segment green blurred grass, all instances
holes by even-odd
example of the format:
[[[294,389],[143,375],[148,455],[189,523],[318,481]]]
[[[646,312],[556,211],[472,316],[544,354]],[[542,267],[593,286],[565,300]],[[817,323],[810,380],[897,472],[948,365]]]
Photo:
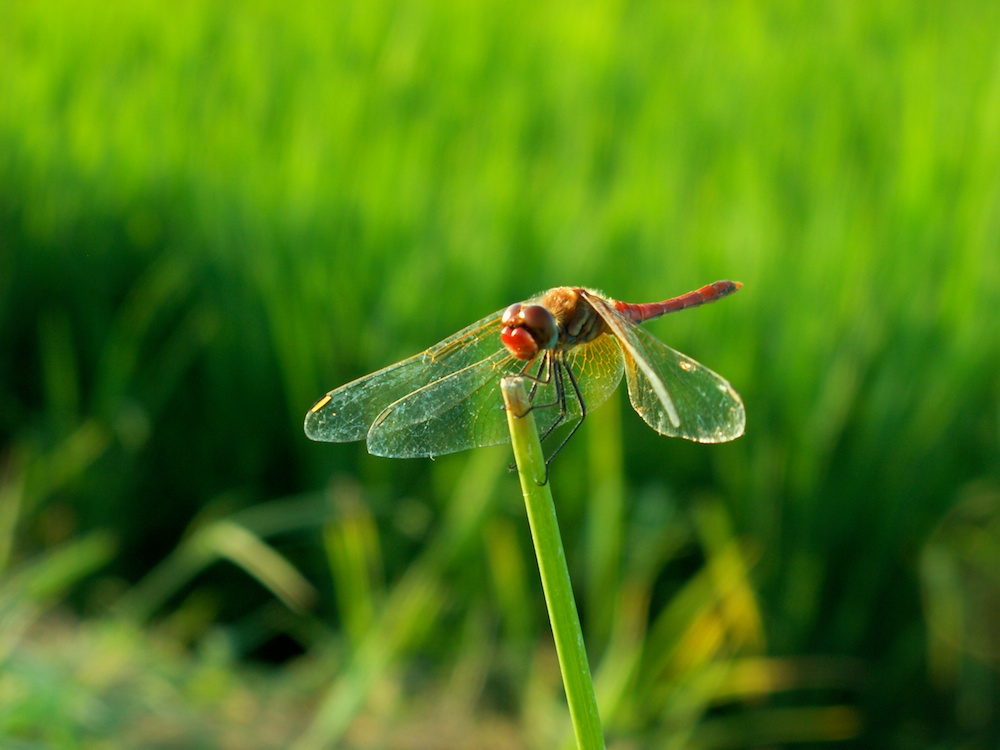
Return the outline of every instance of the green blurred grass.
[[[414,352],[495,309],[556,284],[584,284],[636,302],[661,298],[725,276],[747,285],[733,300],[650,325],[658,336],[730,378],[747,401],[748,435],[733,445],[705,448],[657,438],[626,409],[602,408],[555,466],[553,479],[594,660],[619,667],[620,731],[653,744],[661,731],[723,744],[758,730],[738,723],[696,734],[714,694],[701,670],[724,658],[832,656],[866,663],[864,688],[822,695],[861,706],[865,746],[957,745],[964,738],[996,733],[998,697],[987,657],[953,649],[961,669],[946,668],[923,614],[924,546],[968,488],[997,483],[1000,260],[1000,10],[987,1],[953,5],[882,0],[866,4],[422,3],[200,5],[20,3],[0,7],[0,429],[7,496],[2,532],[7,570],[96,530],[113,530],[120,550],[104,582],[75,594],[76,605],[93,612],[172,552],[201,508],[219,520],[248,503],[312,491],[335,476],[333,496],[352,484],[367,514],[342,516],[273,542],[320,590],[314,615],[265,627],[251,614],[270,603],[243,577],[198,578],[158,605],[162,617],[208,593],[208,614],[257,643],[277,629],[310,654],[332,641],[351,651],[414,567],[428,592],[422,635],[389,637],[381,652],[386,664],[415,649],[433,664],[480,669],[524,706],[542,612],[518,508],[514,481],[484,469],[477,487],[473,455],[428,462],[392,462],[365,456],[361,447],[307,446],[299,427],[305,408],[326,389]],[[760,610],[761,631],[724,620],[727,636],[687,673],[678,663],[645,678],[630,665],[643,645],[669,651],[720,624],[697,613],[726,590],[709,572],[725,545],[698,531],[698,499],[724,509],[746,564],[742,611]],[[459,481],[475,496],[499,498],[483,526],[424,547],[462,502]],[[830,737],[852,722],[816,715],[802,727],[832,726]],[[682,687],[665,699],[664,673]],[[501,666],[481,663],[496,648]]]

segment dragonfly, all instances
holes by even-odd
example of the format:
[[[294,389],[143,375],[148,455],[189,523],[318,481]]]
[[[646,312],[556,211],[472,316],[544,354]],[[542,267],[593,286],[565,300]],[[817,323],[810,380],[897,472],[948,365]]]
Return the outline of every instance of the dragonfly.
[[[583,287],[558,287],[494,313],[448,337],[423,352],[326,393],[306,413],[304,428],[309,439],[330,442],[366,441],[369,454],[395,458],[430,457],[509,442],[510,438],[499,383],[504,376],[522,376],[530,383],[529,398],[543,440],[562,426],[571,429],[549,459],[567,442],[589,411],[605,403],[625,376],[631,404],[640,417],[659,434],[705,443],[719,443],[737,439],[745,429],[745,410],[740,396],[722,376],[663,343],[638,324],[666,314],[714,302],[736,292],[743,284],[726,279],[660,302],[637,304],[624,303]]]

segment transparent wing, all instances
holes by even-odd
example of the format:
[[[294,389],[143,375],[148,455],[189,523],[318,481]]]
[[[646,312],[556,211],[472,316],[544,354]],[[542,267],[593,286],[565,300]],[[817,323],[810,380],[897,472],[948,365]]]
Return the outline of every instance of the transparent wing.
[[[524,364],[502,349],[489,357],[429,383],[388,405],[375,419],[367,436],[367,446],[370,454],[398,458],[441,455],[471,448],[498,444],[509,440],[499,383],[504,375],[519,372]]]
[[[573,372],[580,387],[588,413],[603,404],[617,388],[623,375],[624,365],[622,350],[615,338],[606,334],[600,336],[592,342],[574,347],[564,354],[564,360]],[[580,415],[579,405],[572,391],[572,386],[566,382],[568,412],[577,419]],[[541,403],[536,399],[535,403]]]
[[[510,440],[499,383],[502,376],[521,373],[526,364],[501,350],[494,355],[425,385],[391,404],[377,417],[368,434],[368,449],[372,454],[395,457],[435,456],[471,448],[506,443]],[[608,336],[603,336],[589,344],[574,348],[564,356],[565,363],[573,369],[588,409],[595,408],[608,399],[621,379],[624,367],[620,346]],[[536,422],[540,433],[546,433],[561,417],[555,377],[540,357],[527,366],[526,372],[545,381],[529,381]],[[579,403],[568,382],[564,382],[567,412],[562,424],[569,425],[579,420],[581,413]]]
[[[305,418],[305,434],[314,441],[345,442],[365,439],[374,421],[387,406],[426,385],[498,354],[502,347],[499,339],[501,310],[465,328],[419,354],[351,382],[328,393],[311,408]]]
[[[670,348],[620,314],[600,297],[587,296],[621,344],[625,357],[625,369],[630,399],[635,411],[658,433],[704,443],[727,442],[742,435],[745,427],[745,410],[740,396],[724,378],[690,358]]]

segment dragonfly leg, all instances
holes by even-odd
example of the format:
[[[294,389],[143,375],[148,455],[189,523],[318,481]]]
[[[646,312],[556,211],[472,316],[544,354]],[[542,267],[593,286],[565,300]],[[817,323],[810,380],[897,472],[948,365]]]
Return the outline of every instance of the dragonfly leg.
[[[563,366],[561,362],[554,364],[553,375],[553,383],[556,394],[556,400],[550,404],[536,405],[532,404],[531,409],[540,408],[548,408],[557,405],[559,406],[559,415],[540,437],[540,441],[543,441],[549,437],[556,428],[560,426],[567,416],[568,412],[563,374]]]
[[[522,371],[519,376],[534,382],[527,398],[532,402],[527,411],[549,408],[559,406],[559,415],[540,437],[540,441],[544,441],[567,417],[568,411],[562,367],[559,363],[554,365],[546,356],[546,363],[540,367],[537,375],[533,376]],[[535,404],[533,400],[540,385],[548,385],[550,382],[553,386],[555,391],[555,400],[550,403],[542,404]],[[543,366],[547,371],[544,378],[540,377]]]
[[[560,371],[564,371],[572,387],[579,405],[581,414],[580,419],[574,423],[571,429],[552,453],[546,459],[546,483],[549,464],[565,446],[582,424],[587,414],[586,405],[577,381],[571,367],[560,361],[558,364]],[[567,412],[566,397],[564,389],[560,394],[562,402],[561,414],[559,419],[546,433],[546,437],[565,417]],[[562,384],[561,375],[557,381]]]
[[[572,427],[556,448],[545,460],[545,476],[539,486],[543,486],[548,483],[551,462],[555,457],[565,446],[579,428],[586,416],[586,406],[578,383],[572,369],[561,360],[555,364],[554,381],[557,389],[559,402],[561,405],[559,418],[546,431],[540,440],[547,438],[565,419],[568,413],[567,398],[563,377],[563,372],[569,380],[581,411],[581,418]]]
[[[519,374],[519,376],[532,381],[532,386],[528,396],[529,403],[533,401],[539,386],[548,384],[551,380],[552,375],[551,366],[551,360],[549,356],[544,356],[538,366],[536,374],[532,375],[528,373],[528,369],[531,365],[530,361],[526,363]]]
[[[528,410],[548,408],[559,405],[563,413],[559,421],[565,418],[565,405],[563,383],[559,368],[553,361],[553,355],[546,355],[539,365],[537,372],[533,375],[527,372],[530,362],[517,375],[532,382],[532,386],[528,394],[528,400],[532,403]],[[533,403],[539,387],[554,384],[556,399],[549,403],[539,404]]]
[[[529,411],[536,409],[549,408],[559,405],[559,415],[540,437],[540,441],[546,440],[567,418],[569,413],[565,380],[568,378],[581,412],[581,417],[546,460],[546,472],[542,485],[547,484],[550,463],[579,428],[586,414],[586,406],[578,383],[572,369],[562,360],[549,354],[534,375],[527,372],[528,364],[519,375],[534,382],[529,394],[529,400],[532,401]],[[556,400],[546,404],[535,404],[533,400],[539,387],[550,383],[554,386]],[[510,470],[515,470],[517,466],[511,465]]]
[[[528,379],[534,380],[535,384],[529,395],[529,401],[533,398],[537,389],[538,385],[552,382],[555,390],[555,401],[545,404],[531,404],[529,411],[536,409],[548,408],[559,405],[559,415],[540,437],[540,441],[544,442],[568,417],[568,405],[565,378],[568,377],[577,401],[581,410],[581,417],[557,448],[548,458],[547,462],[551,460],[562,448],[579,427],[586,415],[586,407],[577,381],[572,369],[561,358],[553,362],[546,356],[548,370],[544,380],[528,375]]]

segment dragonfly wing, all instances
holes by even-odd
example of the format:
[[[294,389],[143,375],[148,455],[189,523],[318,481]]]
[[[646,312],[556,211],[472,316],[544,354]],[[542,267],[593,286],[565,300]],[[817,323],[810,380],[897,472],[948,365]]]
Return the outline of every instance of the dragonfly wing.
[[[745,410],[740,396],[724,378],[692,359],[668,347],[645,330],[626,319],[604,301],[590,296],[592,302],[622,346],[630,399],[636,412],[658,433],[704,443],[714,443],[730,441],[742,435],[745,427]]]
[[[375,455],[398,457],[436,456],[467,449],[505,443],[510,440],[499,382],[503,376],[525,372],[536,377],[545,377],[540,357],[527,366],[502,349],[489,357],[428,384],[391,404],[375,419],[367,438],[369,452]],[[588,409],[595,408],[607,400],[621,379],[624,368],[620,347],[609,337],[603,336],[593,342],[573,349],[565,357],[566,364],[573,370]],[[538,430],[544,435],[556,422],[570,426],[581,418],[580,405],[574,394],[567,393],[567,415],[561,417],[554,379],[550,373],[546,382],[528,380]],[[572,390],[570,383],[564,383],[564,390]]]
[[[471,448],[500,444],[510,441],[500,388],[500,380],[505,375],[519,372],[524,364],[502,349],[489,357],[423,386],[387,406],[375,419],[367,436],[368,451],[374,455],[400,458],[441,455]]]
[[[588,412],[603,404],[617,388],[623,375],[624,365],[621,348],[612,336],[603,335],[588,343],[572,348],[565,356],[565,361],[574,373],[581,391]],[[573,394],[571,385],[567,383],[565,387],[567,391],[567,406],[570,414],[579,417],[580,409]]]
[[[310,439],[329,442],[347,442],[365,439],[374,421],[387,406],[428,384],[490,357],[502,348],[499,340],[500,320],[503,311],[499,311],[465,328],[419,354],[353,381],[328,393],[311,408],[305,418],[305,433]]]

